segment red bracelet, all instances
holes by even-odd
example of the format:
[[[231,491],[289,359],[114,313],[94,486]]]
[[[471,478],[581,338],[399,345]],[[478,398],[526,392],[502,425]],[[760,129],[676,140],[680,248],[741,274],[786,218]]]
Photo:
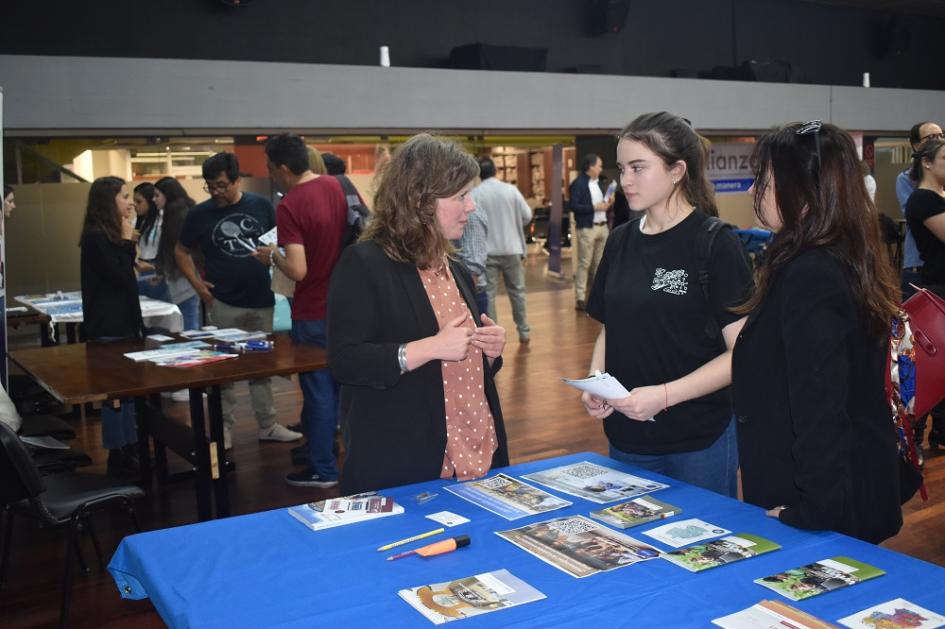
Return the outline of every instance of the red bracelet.
[[[667,385],[668,384],[664,383],[664,411],[668,410],[668,390]]]

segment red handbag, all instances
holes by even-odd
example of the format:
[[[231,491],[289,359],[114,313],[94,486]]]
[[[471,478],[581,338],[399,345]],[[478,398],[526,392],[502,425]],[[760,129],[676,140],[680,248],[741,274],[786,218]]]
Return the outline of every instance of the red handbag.
[[[933,292],[925,288],[917,288],[917,292],[902,304],[902,308],[908,315],[912,331],[916,377],[914,405],[912,411],[913,417],[923,417],[945,398],[945,301]]]

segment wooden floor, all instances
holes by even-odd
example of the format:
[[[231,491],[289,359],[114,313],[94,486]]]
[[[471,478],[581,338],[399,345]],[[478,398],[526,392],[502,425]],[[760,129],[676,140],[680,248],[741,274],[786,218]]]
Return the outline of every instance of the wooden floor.
[[[560,383],[560,376],[585,376],[598,325],[575,308],[571,283],[546,277],[542,272],[548,258],[536,254],[527,258],[528,318],[532,328],[530,345],[521,345],[516,341],[507,298],[500,296],[498,307],[500,322],[510,329],[504,367],[497,379],[508,431],[512,463],[583,451],[606,453],[606,441],[598,422],[583,413],[576,392]],[[64,543],[58,532],[35,529],[21,520],[14,532],[13,550],[7,582],[0,594],[0,627],[49,627],[57,622]],[[332,490],[307,490],[288,487],[282,478],[290,469],[289,444],[258,443],[245,385],[238,385],[242,406],[232,454],[238,469],[231,477],[230,494],[235,515],[288,506],[332,495]],[[945,450],[930,455],[926,470],[931,499],[924,504],[917,497],[905,507],[906,523],[899,535],[883,545],[945,567]],[[124,627],[133,625],[138,629],[164,626],[149,601],[122,601],[111,578],[92,565],[92,574],[75,580],[70,626],[79,627]],[[196,521],[192,484],[184,482],[149,496],[139,504],[139,516],[145,531]],[[296,422],[302,399],[294,382],[277,377],[274,386],[279,422]],[[105,453],[100,448],[100,431],[97,416],[76,423],[79,445],[95,459],[94,471],[104,472]],[[122,536],[130,532],[125,518],[104,516],[95,522],[106,556],[105,563]],[[184,418],[186,404],[168,403],[164,405]],[[92,562],[95,554],[87,543],[85,557]]]

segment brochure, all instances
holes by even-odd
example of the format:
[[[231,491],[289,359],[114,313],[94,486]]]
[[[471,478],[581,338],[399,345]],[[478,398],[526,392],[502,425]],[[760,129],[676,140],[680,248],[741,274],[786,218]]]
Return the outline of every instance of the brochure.
[[[652,497],[641,497],[597,511],[591,512],[592,517],[615,527],[623,529],[629,528],[683,513],[681,509]]]
[[[589,462],[582,462],[524,475],[524,478],[577,497],[601,504],[645,494],[669,487],[667,485],[656,481],[652,481]]]
[[[262,331],[246,331],[236,328],[214,330],[212,338],[223,342],[234,343],[257,339],[263,339],[267,337],[267,333]]]
[[[213,350],[197,350],[165,357],[154,358],[150,361],[159,366],[166,367],[191,367],[200,366],[237,358],[238,354]]]
[[[124,354],[125,357],[137,362],[152,360],[160,358],[170,358],[176,355],[182,355],[187,353],[191,353],[195,350],[209,348],[208,344],[201,341],[189,341],[187,342],[175,343],[164,345],[158,349],[133,352]]]
[[[809,614],[780,601],[763,600],[751,607],[729,615],[712,620],[713,624],[728,629],[837,629],[837,626],[821,620]]]
[[[188,339],[195,340],[200,340],[205,339],[212,338],[216,332],[216,330],[190,330],[188,331],[184,331],[179,333],[180,336]]]
[[[433,623],[437,625],[528,603],[546,598],[542,593],[503,569],[457,580],[399,590],[398,595]]]
[[[325,500],[314,503],[308,503],[288,508],[289,514],[313,530],[320,530],[404,513],[403,507],[388,497],[374,495],[372,496],[360,496],[344,497]]]
[[[490,478],[460,483],[445,487],[448,491],[468,501],[509,520],[513,520],[550,511],[568,506],[573,503],[562,499],[512,477],[500,473]]]
[[[793,600],[801,600],[827,592],[853,585],[886,574],[883,570],[848,557],[838,556],[754,580],[755,582]]]
[[[278,240],[277,235],[277,228],[275,227],[258,237],[257,240],[261,245],[276,245]]]
[[[762,537],[751,534],[741,533],[665,553],[661,557],[693,572],[697,572],[750,558],[780,549],[780,545]]]
[[[597,371],[595,375],[580,379],[561,378],[563,382],[580,390],[589,392],[599,398],[604,399],[620,399],[628,396],[629,392],[619,381],[608,374]]]
[[[660,554],[658,550],[647,544],[606,527],[582,516],[571,516],[546,521],[506,531],[500,531],[496,534],[549,564],[575,577],[579,578],[627,566],[640,561],[656,558]]]
[[[697,519],[687,519],[664,525],[645,531],[643,533],[673,548],[678,548],[696,542],[729,534],[731,531]]]
[[[938,614],[901,598],[897,598],[843,618],[838,621],[842,625],[856,629],[895,629],[899,628],[922,629],[932,629],[945,626],[945,616]]]

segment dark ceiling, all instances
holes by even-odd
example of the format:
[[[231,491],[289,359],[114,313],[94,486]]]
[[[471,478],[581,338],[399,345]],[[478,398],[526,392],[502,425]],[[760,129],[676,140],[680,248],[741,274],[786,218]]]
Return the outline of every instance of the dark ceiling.
[[[855,7],[870,10],[930,16],[945,18],[945,0],[806,0],[819,4]]]

